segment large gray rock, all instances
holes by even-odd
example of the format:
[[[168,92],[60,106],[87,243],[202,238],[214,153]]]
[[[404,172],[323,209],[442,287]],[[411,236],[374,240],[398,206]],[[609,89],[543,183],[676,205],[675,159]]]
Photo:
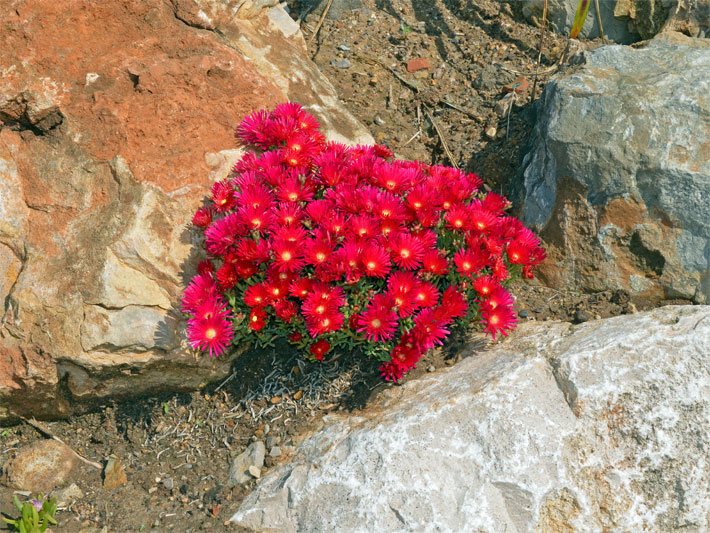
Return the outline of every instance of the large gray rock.
[[[595,291],[621,288],[646,299],[685,298],[701,303],[710,301],[710,77],[710,42],[668,32],[641,49],[618,46],[605,46],[586,55],[586,64],[577,71],[551,79],[542,96],[531,149],[524,162],[524,178],[520,195],[523,221],[537,227],[546,241],[550,259],[541,271],[548,284]]]
[[[618,43],[627,44],[643,39],[649,39],[666,30],[679,31],[693,37],[706,36],[710,22],[710,0],[599,0],[600,17],[597,16],[596,4],[590,0],[591,5],[580,36],[587,38],[596,38],[600,36],[598,19],[601,18],[603,31],[606,38]],[[579,0],[548,0],[548,21],[551,28],[559,33],[567,35],[571,29]],[[542,20],[543,7],[545,0],[523,0],[522,13],[532,22],[540,24]]]
[[[303,443],[292,462],[273,469],[242,504],[231,521],[251,530],[290,531],[636,531],[707,530],[710,507],[707,463],[710,385],[710,306],[679,306],[573,326],[565,323],[525,324],[507,341],[483,353],[475,353],[453,368],[389,390],[364,416],[331,417],[324,428]]]
[[[626,44],[639,40],[638,32],[634,31],[627,13],[619,15],[615,14],[616,0],[599,0],[601,19],[605,37],[619,43]],[[561,34],[568,35],[572,26],[579,0],[547,0],[548,6],[548,15],[547,19],[552,29]],[[542,19],[544,0],[523,0],[523,14],[531,21],[540,23]],[[591,4],[581,35],[587,38],[595,38],[600,36],[597,16],[594,3]],[[657,1],[655,0],[642,0],[648,4]],[[667,0],[657,0],[659,2]]]

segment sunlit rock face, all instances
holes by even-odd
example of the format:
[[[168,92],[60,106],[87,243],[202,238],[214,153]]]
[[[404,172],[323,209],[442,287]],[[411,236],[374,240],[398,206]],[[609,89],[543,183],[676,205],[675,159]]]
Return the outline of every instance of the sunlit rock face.
[[[231,521],[252,531],[663,531],[707,529],[708,468],[704,460],[710,441],[707,431],[709,412],[710,306],[679,306],[571,326],[566,323],[523,324],[509,340],[484,351],[474,352],[456,366],[389,390],[361,416],[334,416],[326,419],[324,428],[305,440],[291,461],[272,470],[241,505]]]
[[[234,127],[245,114],[287,100],[298,101],[318,116],[330,138],[352,142],[373,142],[368,133],[338,102],[334,89],[308,58],[299,28],[275,2],[241,2],[238,11],[228,2],[181,0],[170,2],[120,1],[79,3],[15,0],[5,14],[0,39],[0,298],[0,421],[15,414],[51,418],[66,415],[87,401],[166,390],[191,389],[227,374],[230,361],[194,357],[184,346],[176,304],[196,262],[195,237],[187,224],[213,181],[225,177],[240,153],[234,138]]]

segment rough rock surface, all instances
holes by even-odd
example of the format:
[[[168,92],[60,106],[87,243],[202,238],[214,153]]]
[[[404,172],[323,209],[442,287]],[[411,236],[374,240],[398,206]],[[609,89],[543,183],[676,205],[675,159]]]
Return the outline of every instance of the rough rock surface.
[[[365,416],[332,417],[323,429],[302,443],[293,461],[265,475],[231,520],[252,531],[638,531],[707,530],[709,511],[707,462],[710,385],[710,306],[676,306],[573,326],[566,323],[525,324],[506,342],[467,358],[453,368],[392,389]]]
[[[542,97],[531,150],[526,157],[521,196],[523,221],[537,227],[546,241],[550,257],[541,274],[550,285],[590,290],[622,289],[653,302],[665,298],[685,298],[701,303],[710,301],[710,77],[710,43],[702,39],[694,39],[668,32],[640,50],[621,46],[605,46],[586,55],[586,63],[578,71],[555,78],[546,87]]]
[[[266,451],[265,444],[261,441],[257,441],[250,444],[248,448],[242,453],[233,459],[230,469],[228,481],[228,486],[233,487],[240,485],[249,481],[255,477],[250,474],[252,468],[258,471],[263,467],[265,458]]]
[[[628,44],[639,40],[638,32],[634,31],[627,13],[618,13],[615,0],[600,0],[599,4],[601,13],[601,17],[604,34],[607,38],[619,43]],[[552,29],[561,34],[568,35],[572,26],[579,0],[548,0],[548,21]],[[541,23],[543,10],[544,0],[523,0],[523,15],[532,22]],[[600,36],[598,20],[593,1],[580,36],[587,38],[596,38]],[[649,4],[657,0],[641,0]],[[664,0],[658,0],[659,3]]]
[[[186,223],[213,181],[224,177],[239,154],[233,135],[234,125],[248,112],[289,99],[302,103],[320,117],[332,139],[372,142],[364,128],[339,104],[334,89],[309,59],[298,26],[273,2],[222,2],[203,0],[82,2],[60,3],[44,0],[12,0],[4,15],[0,43],[0,377],[0,421],[14,413],[43,417],[63,416],[83,400],[178,388],[189,389],[227,374],[229,362],[195,358],[180,343],[178,315],[173,308],[194,265],[191,234]]]
[[[67,481],[79,461],[69,447],[54,440],[41,440],[19,450],[3,467],[3,475],[4,481],[8,486],[35,493],[47,493],[56,487],[61,485]]]
[[[599,5],[603,30],[605,37],[618,43],[627,44],[643,39],[650,39],[662,31],[678,31],[693,37],[705,37],[710,25],[710,0],[600,0]],[[579,0],[548,0],[548,20],[552,28],[559,33],[568,34],[572,26]],[[586,38],[596,38],[600,36],[598,19],[594,1],[592,2],[581,35]],[[523,0],[522,13],[532,22],[539,23],[542,19],[542,15],[544,0]]]

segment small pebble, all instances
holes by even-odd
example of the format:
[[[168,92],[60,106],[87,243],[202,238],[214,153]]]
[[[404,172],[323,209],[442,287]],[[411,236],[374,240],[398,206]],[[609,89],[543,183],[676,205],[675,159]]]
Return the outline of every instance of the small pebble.
[[[491,140],[495,138],[497,133],[497,128],[493,126],[489,126],[485,131],[485,135]]]
[[[275,446],[271,448],[270,452],[270,456],[273,457],[278,457],[282,455],[282,452],[280,447],[279,446]]]
[[[430,365],[427,369],[428,372],[434,372],[436,369],[434,365]]]
[[[275,396],[271,398],[271,404],[275,405],[280,403],[282,399],[281,398],[280,396]]]
[[[431,68],[431,61],[427,58],[413,58],[408,61],[406,65],[406,69],[409,73],[413,73],[422,70],[426,70]]]
[[[373,122],[377,125],[379,126],[383,126],[385,123],[385,121],[378,115],[377,114],[374,118]]]
[[[581,323],[589,321],[591,319],[591,315],[586,311],[582,309],[577,309],[575,312],[575,321]]]
[[[266,438],[266,447],[270,449],[280,444],[282,439],[278,436],[270,436]]]
[[[300,390],[296,392],[293,397],[294,400],[300,400],[303,396],[303,392],[304,391]]]
[[[350,47],[344,44],[341,44],[336,48],[341,51],[348,52],[351,50]]]
[[[519,317],[525,319],[523,318],[527,318],[529,316],[529,312],[526,310],[522,310],[520,311],[519,312]]]
[[[157,487],[151,487],[148,489],[148,493],[151,494],[155,493],[158,490]]]
[[[167,477],[162,480],[162,482],[163,486],[168,490],[172,490],[174,487],[174,482],[172,478],[168,477]]]
[[[251,465],[248,469],[249,474],[253,476],[255,479],[259,479],[261,476],[261,469],[258,467]]]
[[[331,61],[331,65],[336,68],[341,69],[347,69],[351,67],[352,65],[350,61],[346,58],[342,59],[334,59]]]

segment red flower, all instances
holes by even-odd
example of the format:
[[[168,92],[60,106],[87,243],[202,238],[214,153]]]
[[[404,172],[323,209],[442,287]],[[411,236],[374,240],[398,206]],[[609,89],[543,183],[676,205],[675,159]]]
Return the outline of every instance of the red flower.
[[[432,308],[422,310],[415,318],[414,321],[415,326],[410,332],[418,345],[422,347],[422,351],[424,352],[432,348],[436,345],[441,345],[450,332],[445,321],[440,319]]]
[[[182,303],[182,310],[185,312],[191,312],[204,302],[212,299],[218,296],[218,290],[214,280],[210,274],[199,274],[193,278],[183,294]]]
[[[218,270],[216,274],[217,281],[222,289],[227,290],[232,289],[237,283],[239,279],[239,276],[236,271],[233,264],[229,263],[224,263]]]
[[[288,339],[291,343],[296,344],[302,341],[303,339],[303,335],[299,332],[294,332],[289,335],[288,334]]]
[[[194,215],[192,221],[193,225],[201,228],[205,228],[209,226],[212,221],[213,215],[211,207],[204,207],[197,210]]]
[[[491,212],[486,209],[479,202],[475,202],[471,205],[470,214],[470,227],[477,232],[489,232],[497,223],[497,219]]]
[[[302,250],[298,243],[285,240],[278,240],[273,243],[272,249],[274,253],[274,262],[278,269],[283,272],[297,272],[300,270],[304,263],[302,256]]]
[[[482,276],[474,280],[473,287],[476,292],[482,297],[484,298],[490,294],[500,286],[498,280],[492,276],[488,275],[486,276]]]
[[[438,302],[439,296],[439,292],[435,285],[428,282],[420,282],[413,292],[414,300],[419,307],[432,307]]]
[[[321,361],[324,359],[326,353],[330,350],[331,346],[329,342],[325,340],[320,340],[311,345],[309,350],[316,360]]]
[[[213,273],[215,268],[213,263],[210,260],[206,259],[198,262],[197,270],[198,274],[208,274],[208,275]]]
[[[360,259],[364,273],[368,276],[377,277],[386,277],[391,269],[390,257],[386,250],[381,246],[375,243],[369,243],[363,247]]]
[[[306,327],[309,333],[312,337],[316,337],[322,334],[339,330],[343,326],[344,320],[344,315],[337,310],[338,309],[331,305],[326,305],[326,313],[319,316],[310,316],[306,318]]]
[[[236,197],[235,192],[231,185],[224,181],[218,181],[213,184],[212,189],[212,201],[217,212],[222,213],[229,211],[236,205]]]
[[[214,221],[207,229],[205,233],[206,247],[209,253],[216,256],[220,256],[226,253],[238,240],[246,232],[246,227],[237,213],[232,213],[221,219]]]
[[[410,234],[404,233],[396,236],[391,239],[390,246],[392,253],[392,258],[395,264],[399,267],[406,270],[412,270],[421,265],[421,261],[424,254],[424,248],[421,242]]]
[[[256,307],[251,310],[249,317],[249,322],[248,327],[253,331],[257,332],[261,330],[266,326],[267,314],[264,308]]]
[[[280,319],[289,324],[294,319],[298,312],[298,309],[295,303],[289,300],[279,300],[273,304],[276,316]]]
[[[436,250],[432,250],[425,253],[422,260],[424,270],[436,275],[445,275],[448,270],[448,263],[445,257],[444,257]]]
[[[398,326],[398,319],[397,314],[391,307],[384,305],[379,305],[373,302],[364,312],[359,315],[358,322],[358,332],[364,333],[365,337],[370,341],[378,342],[392,339]]]
[[[489,192],[482,200],[481,205],[484,209],[497,216],[502,215],[506,209],[510,208],[511,203],[503,196],[493,192]]]
[[[445,219],[447,221],[447,225],[450,229],[464,231],[470,229],[470,215],[468,206],[461,204],[454,204],[446,214]]]
[[[246,289],[244,295],[244,302],[250,307],[260,307],[265,306],[269,298],[269,293],[264,283],[260,283],[251,286]]]
[[[379,368],[382,378],[389,382],[399,382],[406,372],[406,370],[393,362],[389,362],[387,363],[383,363]]]
[[[329,240],[321,238],[320,239],[316,238],[309,241],[307,243],[304,250],[306,262],[315,266],[322,265],[327,263],[333,251],[333,245]]]
[[[462,275],[470,277],[479,271],[485,266],[485,261],[481,254],[477,253],[473,250],[463,248],[456,253],[454,257],[454,262],[456,265],[458,272]]]
[[[233,337],[233,331],[231,317],[219,314],[207,319],[192,319],[188,321],[188,325],[187,332],[188,340],[193,349],[197,349],[206,352],[212,357],[216,357],[224,353],[231,342]]]
[[[512,308],[505,306],[498,306],[493,308],[483,305],[481,311],[482,318],[484,325],[484,331],[490,334],[494,340],[497,334],[505,336],[515,327],[517,320],[516,315]]]

